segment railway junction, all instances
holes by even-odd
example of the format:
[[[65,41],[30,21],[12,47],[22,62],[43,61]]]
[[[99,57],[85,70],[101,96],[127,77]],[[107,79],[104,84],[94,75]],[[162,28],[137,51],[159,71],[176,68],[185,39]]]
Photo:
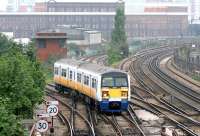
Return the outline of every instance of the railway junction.
[[[194,1],[182,0],[144,0],[140,1],[126,0],[120,0],[108,2],[108,0],[77,2],[72,1],[58,2],[60,0],[49,0],[41,2],[33,2],[30,7],[20,0],[16,3],[12,0],[8,0],[7,12],[0,12],[0,111],[0,136],[25,136],[28,132],[30,136],[200,136],[200,37],[200,14],[196,15],[199,5],[195,5]],[[14,38],[30,38],[31,42],[27,44],[18,43],[14,42]],[[12,35],[11,39],[3,34]],[[131,12],[126,11],[131,7]],[[13,8],[17,5],[19,9]]]
[[[136,135],[147,136],[158,136],[162,134],[186,136],[187,135],[197,136],[200,135],[200,105],[199,103],[200,87],[199,83],[182,73],[174,66],[172,50],[174,50],[179,47],[162,46],[162,47],[143,50],[133,56],[122,61],[118,68],[128,72],[131,77],[131,97],[129,107],[127,112],[123,112],[119,114],[105,113],[101,113],[92,108],[85,102],[83,97],[74,95],[70,93],[60,94],[55,88],[55,84],[48,84],[46,87],[46,94],[45,101],[59,101],[59,111],[58,116],[55,117],[54,126],[54,134],[63,135],[75,135],[79,136],[84,135],[109,135],[132,136]],[[106,65],[106,55],[100,55],[102,56],[97,56],[82,58],[82,61],[84,61]],[[51,134],[48,130],[44,135]]]

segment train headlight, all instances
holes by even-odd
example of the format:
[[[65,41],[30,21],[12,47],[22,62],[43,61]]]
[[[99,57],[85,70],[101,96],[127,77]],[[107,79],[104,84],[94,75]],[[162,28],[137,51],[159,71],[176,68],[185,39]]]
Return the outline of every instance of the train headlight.
[[[126,91],[122,91],[121,94],[122,97],[127,97],[128,96],[128,92]]]
[[[108,91],[103,91],[102,93],[102,97],[109,97],[109,95]]]

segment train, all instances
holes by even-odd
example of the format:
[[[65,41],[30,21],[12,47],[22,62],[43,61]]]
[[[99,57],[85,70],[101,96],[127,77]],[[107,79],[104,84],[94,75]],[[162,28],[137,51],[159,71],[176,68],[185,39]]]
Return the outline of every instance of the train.
[[[54,63],[54,81],[56,89],[69,90],[74,90],[75,92],[83,95],[90,99],[90,102],[101,111],[104,112],[120,112],[125,111],[127,110],[130,99],[131,92],[130,89],[130,76],[125,72],[121,70],[116,69],[100,65],[84,61],[79,60],[67,59],[60,59]]]

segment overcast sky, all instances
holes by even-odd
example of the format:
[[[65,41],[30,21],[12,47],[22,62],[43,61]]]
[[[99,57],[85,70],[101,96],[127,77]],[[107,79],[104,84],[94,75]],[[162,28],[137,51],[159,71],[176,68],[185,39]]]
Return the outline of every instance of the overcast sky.
[[[6,8],[7,0],[0,0],[0,4],[1,2],[0,6],[0,10],[5,10]]]

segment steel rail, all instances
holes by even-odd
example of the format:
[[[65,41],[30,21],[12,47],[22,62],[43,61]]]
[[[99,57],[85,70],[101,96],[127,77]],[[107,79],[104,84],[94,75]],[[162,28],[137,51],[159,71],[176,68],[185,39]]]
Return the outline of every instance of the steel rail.
[[[48,96],[49,96],[58,101],[60,101],[58,102],[65,106],[71,109],[72,111],[72,108],[74,112],[78,115],[86,122],[89,127],[89,128],[92,133],[92,134],[90,135],[95,136],[94,128],[93,128],[88,120],[78,111],[74,109],[73,108],[73,107],[65,103],[54,96],[53,96],[48,92],[46,92]]]

